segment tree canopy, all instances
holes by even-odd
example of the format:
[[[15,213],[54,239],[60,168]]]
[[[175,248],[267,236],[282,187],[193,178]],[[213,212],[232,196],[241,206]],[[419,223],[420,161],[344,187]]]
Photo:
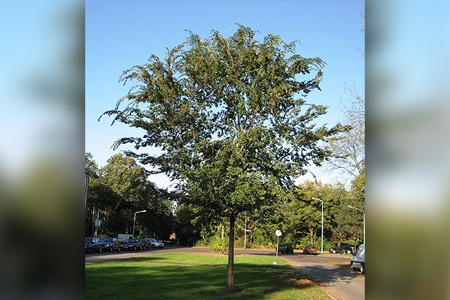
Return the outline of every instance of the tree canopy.
[[[169,193],[156,187],[153,183],[148,180],[146,170],[132,158],[117,154],[110,157],[104,167],[98,168],[91,154],[85,153],[85,170],[93,175],[89,183],[88,199],[86,209],[86,227],[85,231],[88,236],[95,235],[94,221],[98,218],[102,221],[101,233],[109,235],[115,235],[119,233],[132,232],[133,220],[133,215],[135,211],[146,209],[145,215],[141,217],[137,227],[139,235],[154,236],[168,236],[172,231],[172,201]]]
[[[147,64],[136,66],[123,72],[121,79],[124,84],[131,82],[135,83],[127,94],[117,102],[115,109],[106,112],[102,115],[113,116],[113,122],[120,122],[143,130],[142,136],[121,138],[112,145],[116,148],[123,144],[132,143],[136,149],[155,147],[161,149],[157,154],[125,152],[143,163],[152,166],[155,173],[164,172],[172,178],[178,180],[190,204],[198,207],[210,221],[228,218],[230,222],[229,271],[228,290],[234,290],[233,263],[234,222],[239,213],[250,211],[278,200],[283,191],[287,191],[297,177],[305,174],[306,167],[310,164],[320,165],[330,154],[322,145],[323,141],[347,129],[339,124],[331,128],[315,125],[314,120],[327,112],[326,106],[308,104],[304,98],[314,90],[318,90],[325,64],[319,57],[307,58],[295,53],[297,41],[286,43],[277,35],[269,34],[259,41],[255,38],[257,32],[239,24],[237,31],[228,39],[213,29],[209,38],[203,39],[190,31],[186,41],[172,49],[167,49],[164,59],[152,54]]]

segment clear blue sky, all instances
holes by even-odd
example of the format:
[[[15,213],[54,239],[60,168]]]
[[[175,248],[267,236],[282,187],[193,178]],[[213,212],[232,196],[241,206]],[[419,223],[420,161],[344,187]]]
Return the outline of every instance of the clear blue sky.
[[[126,94],[131,86],[123,86],[117,81],[123,71],[135,65],[145,64],[152,53],[162,57],[166,48],[171,48],[185,41],[188,35],[185,29],[189,29],[203,38],[207,38],[213,28],[226,36],[232,35],[237,28],[236,23],[242,24],[260,32],[259,39],[271,33],[278,35],[287,43],[297,39],[302,43],[297,47],[296,52],[306,57],[321,57],[327,64],[321,86],[323,92],[314,92],[305,100],[329,106],[329,113],[321,121],[332,125],[343,119],[339,107],[341,99],[351,99],[346,93],[346,87],[355,85],[363,94],[364,82],[364,58],[358,50],[364,49],[363,19],[361,14],[364,10],[364,0],[348,1],[178,1],[97,1],[87,0],[86,5],[86,69],[86,151],[91,152],[99,166],[104,166],[108,158],[114,154],[126,149],[124,145],[114,152],[110,147],[117,138],[141,133],[120,124],[110,125],[111,119],[105,117],[98,123],[97,118],[107,110],[112,109],[119,98]],[[152,178],[160,185],[165,185],[162,179]]]

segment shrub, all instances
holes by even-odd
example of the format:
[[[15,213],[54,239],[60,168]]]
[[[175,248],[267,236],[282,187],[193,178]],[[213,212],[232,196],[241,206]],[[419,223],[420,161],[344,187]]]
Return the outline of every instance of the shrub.
[[[310,239],[308,236],[306,236],[302,238],[295,244],[295,248],[298,249],[302,249],[306,246],[311,244]],[[332,241],[328,240],[325,237],[323,247],[324,247],[324,251],[328,251],[330,248],[334,246],[334,244]],[[321,246],[321,238],[319,237],[316,241],[315,246],[319,249]]]
[[[217,235],[213,235],[215,236],[210,237],[209,242],[209,247],[212,251],[217,252],[224,253],[225,251],[228,247],[228,240],[226,237],[222,239],[221,236]]]
[[[203,239],[199,240],[198,240],[195,242],[195,246],[201,246],[199,247],[204,246],[208,246],[208,241]]]
[[[323,247],[325,252],[326,251],[327,251],[335,245],[332,241],[325,239],[324,240]],[[318,238],[316,242],[316,247],[320,247],[321,245],[321,238]]]

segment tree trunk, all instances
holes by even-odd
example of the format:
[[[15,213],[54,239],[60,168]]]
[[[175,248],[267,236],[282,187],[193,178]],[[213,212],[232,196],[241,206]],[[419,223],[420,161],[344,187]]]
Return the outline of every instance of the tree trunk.
[[[235,216],[231,214],[230,219],[230,226],[229,239],[228,260],[228,266],[227,287],[227,291],[229,292],[233,292],[234,290],[234,234],[235,220]]]

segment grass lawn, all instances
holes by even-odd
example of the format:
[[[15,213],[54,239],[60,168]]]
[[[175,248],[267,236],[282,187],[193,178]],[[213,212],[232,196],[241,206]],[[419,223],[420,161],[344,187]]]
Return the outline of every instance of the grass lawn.
[[[227,294],[225,290],[227,281],[227,256],[222,254],[173,252],[152,255],[124,260],[106,262],[86,263],[85,267],[86,299],[181,299],[186,300],[193,299],[278,299],[282,300],[295,299],[331,299],[322,290],[292,268],[282,258],[260,255],[235,255],[235,293]],[[278,265],[272,265],[275,260]]]

